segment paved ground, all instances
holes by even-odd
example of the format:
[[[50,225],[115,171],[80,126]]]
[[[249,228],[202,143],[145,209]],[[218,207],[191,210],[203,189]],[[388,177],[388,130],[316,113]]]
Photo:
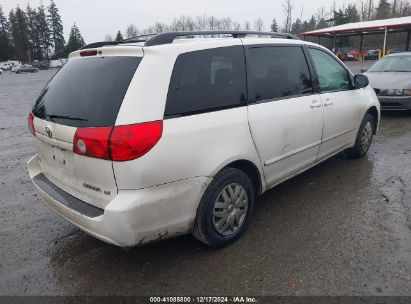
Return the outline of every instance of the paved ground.
[[[270,295],[411,295],[411,115],[402,113],[383,116],[379,133],[367,157],[357,160],[348,160],[341,156],[336,157],[265,194],[259,199],[251,225],[243,237],[230,247],[220,250],[207,248],[188,236],[126,251],[99,241],[80,231],[51,212],[34,193],[26,172],[25,162],[35,153],[26,125],[26,117],[38,93],[52,74],[42,71],[36,74],[17,75],[8,73],[0,77],[0,230],[0,295],[164,295],[227,294]]]

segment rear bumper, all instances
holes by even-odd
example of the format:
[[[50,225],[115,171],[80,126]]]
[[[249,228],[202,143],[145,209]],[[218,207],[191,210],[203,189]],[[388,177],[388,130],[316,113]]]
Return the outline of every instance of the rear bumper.
[[[28,170],[35,189],[42,200],[56,213],[79,228],[93,236],[108,243],[123,247],[129,247],[154,241],[168,238],[190,232],[193,226],[199,202],[211,179],[207,177],[199,177],[191,178],[153,187],[136,190],[119,190],[118,194],[103,210],[92,206],[66,193],[54,185],[44,177],[38,165],[37,155],[28,161]]]
[[[377,96],[380,102],[382,111],[383,110],[411,110],[411,97],[409,96]]]

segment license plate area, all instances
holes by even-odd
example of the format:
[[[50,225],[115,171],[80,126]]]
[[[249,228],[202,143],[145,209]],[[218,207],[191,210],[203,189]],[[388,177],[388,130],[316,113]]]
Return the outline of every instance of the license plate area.
[[[51,151],[51,161],[56,165],[59,167],[65,167],[67,163],[67,150],[62,149],[58,147],[52,146]]]

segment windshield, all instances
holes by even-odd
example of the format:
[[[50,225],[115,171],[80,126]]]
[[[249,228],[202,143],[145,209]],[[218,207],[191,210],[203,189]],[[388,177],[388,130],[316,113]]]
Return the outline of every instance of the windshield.
[[[61,124],[77,127],[96,127],[113,126],[124,97],[133,76],[142,58],[138,57],[129,57],[122,56],[118,57],[107,57],[70,59],[64,66],[52,79],[43,90],[36,102],[33,108],[33,113],[36,117]]]
[[[397,56],[387,57],[383,58],[380,60],[367,71],[370,72],[411,72],[411,56],[407,56],[401,55],[403,56]]]

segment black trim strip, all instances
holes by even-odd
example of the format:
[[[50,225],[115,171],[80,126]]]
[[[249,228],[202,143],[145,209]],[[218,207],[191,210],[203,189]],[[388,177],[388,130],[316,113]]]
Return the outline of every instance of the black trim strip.
[[[93,206],[85,202],[78,199],[59,188],[48,180],[42,173],[33,178],[33,182],[43,191],[48,195],[63,205],[75,211],[88,217],[93,218],[100,216],[104,214],[104,210]]]

